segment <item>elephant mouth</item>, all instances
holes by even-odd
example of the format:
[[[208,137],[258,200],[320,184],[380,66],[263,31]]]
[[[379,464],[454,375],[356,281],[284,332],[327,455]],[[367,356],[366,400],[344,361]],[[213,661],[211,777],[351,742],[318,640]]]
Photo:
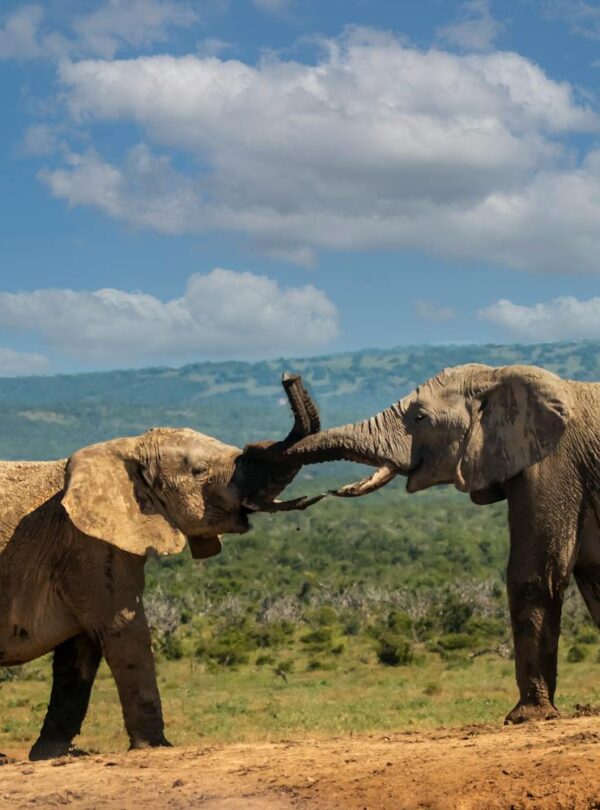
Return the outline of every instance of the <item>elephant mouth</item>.
[[[422,456],[416,464],[415,464],[408,470],[407,477],[406,489],[409,493],[417,491],[419,487],[417,486],[415,489],[414,482],[414,478],[416,474],[422,467],[424,463],[424,459]]]

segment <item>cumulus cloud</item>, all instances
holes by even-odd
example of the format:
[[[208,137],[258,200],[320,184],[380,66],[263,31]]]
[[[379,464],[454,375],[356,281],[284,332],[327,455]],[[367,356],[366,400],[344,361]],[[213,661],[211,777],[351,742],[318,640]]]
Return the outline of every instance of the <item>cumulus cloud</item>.
[[[439,39],[451,45],[457,46],[466,50],[482,51],[489,50],[497,36],[501,33],[503,26],[492,16],[489,0],[468,0],[460,5],[460,14],[458,20],[446,26],[439,28],[436,33]]]
[[[0,376],[19,376],[45,373],[49,367],[49,362],[47,358],[38,353],[19,352],[11,349],[0,347]]]
[[[106,58],[112,58],[116,52],[124,47],[144,47],[157,42],[164,42],[168,37],[170,28],[175,26],[184,27],[197,22],[198,16],[191,3],[175,2],[175,0],[109,0],[94,11],[75,19],[72,26],[77,36],[78,46],[83,52],[96,54]]]
[[[441,305],[433,301],[424,300],[415,302],[414,309],[416,314],[423,319],[435,322],[443,322],[456,317],[456,310],[451,307]]]
[[[6,16],[4,25],[0,26],[0,59],[23,59],[79,57],[83,55],[111,58],[119,51],[128,48],[140,48],[166,41],[173,28],[188,26],[197,22],[200,16],[191,3],[178,0],[106,0],[87,13],[75,15],[70,22],[69,30],[62,31],[58,29],[52,17],[41,4],[22,4]]]
[[[527,306],[518,305],[508,300],[503,299],[486,308],[479,310],[478,317],[501,327],[513,338],[535,341],[546,341],[568,339],[600,339],[600,298],[596,297],[588,300],[579,300],[571,296],[566,296],[544,303]]]
[[[49,346],[69,357],[102,365],[167,361],[183,361],[195,358],[278,356],[287,353],[302,353],[325,345],[338,335],[337,309],[323,292],[311,285],[284,288],[269,277],[217,268],[207,274],[192,274],[182,297],[164,302],[149,294],[112,289],[104,289],[91,292],[62,289],[48,289],[17,293],[0,292],[0,328],[18,331],[33,331],[43,338]]]
[[[600,265],[598,158],[592,152],[578,165],[563,144],[571,133],[597,131],[599,123],[595,114],[576,100],[569,83],[552,81],[535,63],[514,53],[458,54],[413,48],[390,34],[356,29],[331,42],[316,65],[270,59],[257,65],[217,58],[157,56],[111,61],[86,60],[61,65],[59,76],[73,121],[88,126],[97,122],[134,123],[144,134],[144,140],[115,162],[93,152],[69,155],[64,165],[49,167],[40,175],[56,195],[75,205],[91,205],[130,223],[174,233],[229,229],[246,234],[266,252],[310,265],[318,249],[408,248],[539,271],[596,270]],[[173,149],[190,157],[186,170],[176,170],[168,158]]]

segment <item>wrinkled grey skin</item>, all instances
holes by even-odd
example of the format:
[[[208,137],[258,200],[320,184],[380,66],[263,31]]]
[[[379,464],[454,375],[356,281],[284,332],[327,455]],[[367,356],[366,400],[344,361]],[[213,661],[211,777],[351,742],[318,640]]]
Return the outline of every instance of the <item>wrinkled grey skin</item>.
[[[29,755],[33,760],[65,755],[82,725],[98,665],[104,655],[115,679],[132,748],[167,745],[143,600],[144,562],[148,555],[179,553],[188,541],[193,557],[201,558],[220,553],[222,533],[243,533],[249,529],[248,514],[254,510],[274,511],[305,507],[319,498],[277,502],[274,498],[292,479],[300,466],[289,460],[273,461],[289,443],[319,428],[318,413],[298,378],[286,377],[283,382],[295,415],[294,427],[286,440],[239,449],[189,429],[156,428],[140,436],[118,439],[78,450],[69,460],[42,462],[0,462],[0,666],[18,665],[54,650],[51,699],[41,732]]]
[[[346,458],[378,467],[372,477],[340,489],[336,494],[350,497],[369,493],[399,474],[407,476],[407,490],[412,493],[435,485],[453,483],[479,505],[508,499],[510,542],[507,583],[514,641],[519,701],[506,718],[507,723],[558,716],[554,704],[560,619],[564,593],[572,572],[594,620],[600,625],[600,384],[565,381],[547,371],[529,366],[488,367],[476,364],[447,369],[392,406],[371,419],[308,436],[286,451],[287,455],[304,464]]]

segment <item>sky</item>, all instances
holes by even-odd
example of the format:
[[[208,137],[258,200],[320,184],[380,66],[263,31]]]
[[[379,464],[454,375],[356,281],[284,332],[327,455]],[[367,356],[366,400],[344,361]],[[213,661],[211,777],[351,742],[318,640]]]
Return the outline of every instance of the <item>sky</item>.
[[[307,356],[372,347],[459,342],[529,342],[600,337],[600,4],[578,0],[490,0],[395,2],[378,0],[53,0],[37,3],[2,1],[0,15],[0,376],[180,364],[192,361]]]

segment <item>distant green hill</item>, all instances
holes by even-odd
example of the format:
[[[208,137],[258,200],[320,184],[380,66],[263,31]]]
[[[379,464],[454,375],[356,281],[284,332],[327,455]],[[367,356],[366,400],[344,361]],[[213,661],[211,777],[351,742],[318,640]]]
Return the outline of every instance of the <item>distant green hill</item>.
[[[511,363],[534,363],[563,375],[582,380],[600,379],[600,342],[574,342],[530,345],[460,345],[403,347],[385,350],[369,350],[304,359],[245,362],[198,363],[178,368],[158,368],[81,374],[0,379],[0,457],[25,459],[62,457],[80,446],[119,435],[135,434],[155,425],[189,426],[239,445],[260,438],[279,437],[288,429],[289,413],[281,404],[280,376],[285,369],[300,372],[309,384],[321,408],[325,426],[361,418],[381,409],[445,367],[474,361],[496,365]]]

